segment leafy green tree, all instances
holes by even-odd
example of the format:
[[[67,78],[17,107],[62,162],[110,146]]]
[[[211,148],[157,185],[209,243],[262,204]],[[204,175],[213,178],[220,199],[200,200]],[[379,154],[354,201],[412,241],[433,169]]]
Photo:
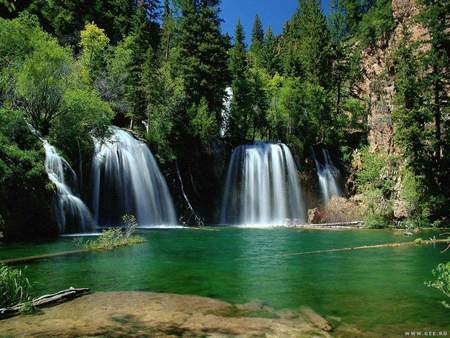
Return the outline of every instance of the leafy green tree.
[[[96,82],[101,76],[104,76],[106,64],[109,39],[106,35],[103,30],[93,23],[88,23],[80,33],[80,46],[82,50],[81,59],[81,63],[86,68],[92,82]]]
[[[40,129],[44,135],[48,133],[51,121],[59,114],[67,81],[68,76],[71,70],[71,59],[69,51],[59,46],[55,40],[51,40],[46,44],[38,45],[34,51],[27,57],[24,63],[17,72],[16,79],[15,95],[17,104],[25,110],[30,118],[34,126]]]
[[[113,115],[112,111],[108,103],[102,101],[99,95],[94,90],[84,89],[69,89],[64,94],[61,112],[52,122],[52,126],[50,135],[54,144],[65,153],[66,157],[72,160],[72,163],[82,163],[82,159],[90,157],[93,149],[91,135],[101,138],[107,134]]]

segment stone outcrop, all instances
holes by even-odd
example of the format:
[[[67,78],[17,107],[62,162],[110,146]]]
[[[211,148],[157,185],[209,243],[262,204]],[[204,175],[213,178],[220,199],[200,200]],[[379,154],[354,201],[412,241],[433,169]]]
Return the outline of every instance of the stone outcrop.
[[[395,179],[393,208],[394,218],[404,218],[409,216],[406,202],[402,200],[401,193],[403,186],[400,173],[405,164],[402,160],[402,153],[400,147],[394,142],[395,127],[393,123],[392,115],[394,108],[395,93],[394,64],[393,55],[403,36],[403,32],[406,28],[412,42],[423,41],[428,38],[426,29],[415,18],[421,12],[416,0],[392,0],[392,10],[395,23],[395,27],[388,39],[379,41],[373,46],[367,48],[361,53],[363,80],[360,86],[362,96],[368,98],[368,126],[369,132],[368,137],[369,151],[374,153],[381,152],[398,157],[396,168],[389,169]],[[425,44],[420,48],[426,48]]]
[[[412,41],[420,41],[426,39],[427,33],[424,27],[419,24],[415,18],[420,9],[415,0],[392,0],[392,4],[393,16],[396,24],[394,29],[388,40],[379,40],[375,46],[371,46],[365,49],[362,54],[362,71],[364,75],[363,81],[360,86],[364,95],[369,98],[369,112],[368,116],[369,132],[368,140],[371,152],[384,151],[390,154],[399,154],[400,152],[394,141],[394,128],[392,120],[392,114],[394,102],[395,90],[394,82],[393,53],[402,37],[404,28],[407,28]]]

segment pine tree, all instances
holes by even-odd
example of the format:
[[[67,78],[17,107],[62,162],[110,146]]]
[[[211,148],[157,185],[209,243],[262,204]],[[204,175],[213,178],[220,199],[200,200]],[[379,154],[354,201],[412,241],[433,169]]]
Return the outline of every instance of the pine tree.
[[[449,143],[445,148],[443,135],[450,126],[443,123],[443,112],[447,111],[447,115],[449,105],[448,100],[447,89],[450,83],[450,51],[450,23],[447,16],[450,12],[450,1],[446,0],[419,0],[424,7],[419,17],[419,19],[427,29],[430,37],[428,50],[422,54],[422,62],[427,69],[427,73],[425,79],[427,86],[430,90],[428,93],[428,100],[427,104],[430,106],[434,116],[435,132],[434,149],[436,164],[440,166],[440,161],[442,157],[450,158]],[[444,149],[447,154],[442,154]]]
[[[420,64],[416,56],[417,51],[415,46],[410,40],[410,33],[405,29],[401,40],[395,54],[395,109],[393,113],[393,119],[395,127],[395,138],[402,148],[408,163],[413,169],[414,173],[418,175],[425,175],[429,171],[431,162],[429,144],[429,139],[428,125],[431,121],[431,116],[428,111],[424,106],[423,98],[424,84],[419,77]]]
[[[182,15],[179,30],[178,43],[177,66],[179,75],[183,78],[185,84],[189,105],[199,105],[202,98],[206,98],[211,114],[215,114],[215,118],[220,122],[220,114],[222,107],[225,88],[228,81],[228,73],[225,71],[227,63],[227,47],[225,39],[220,30],[220,19],[218,15],[218,5],[219,1],[195,0],[186,0],[181,7]]]
[[[234,45],[230,52],[230,72],[232,79],[232,87],[233,95],[230,112],[230,117],[229,136],[238,143],[242,142],[247,140],[253,120],[253,111],[251,87],[248,78],[249,74],[248,73],[249,68],[245,42],[245,36],[241,22],[238,20],[235,30]]]
[[[278,43],[277,39],[273,34],[272,27],[271,29],[270,25],[266,31],[262,50],[261,55],[261,64],[263,68],[267,71],[269,75],[274,76],[276,72],[281,72],[281,62],[278,51]]]
[[[298,34],[301,40],[297,51],[304,75],[308,81],[322,85],[323,87],[327,87],[329,80],[331,60],[330,55],[330,33],[327,27],[325,17],[321,10],[320,5],[318,0],[302,0],[300,4],[299,15]]]
[[[161,57],[163,61],[167,61],[169,57],[170,51],[174,44],[175,34],[174,29],[175,31],[175,21],[173,17],[172,10],[170,3],[170,0],[164,0],[163,8],[162,21],[161,41],[160,50]]]
[[[132,61],[130,66],[131,70],[131,74],[129,80],[132,87],[129,101],[132,105],[132,110],[128,114],[130,118],[130,127],[133,127],[134,119],[145,120],[145,113],[147,105],[145,92],[146,80],[143,76],[143,72],[144,64],[154,64],[153,60],[147,60],[149,57],[156,58],[156,51],[159,41],[159,27],[156,22],[158,13],[158,7],[159,1],[142,1],[138,1],[136,12],[132,19],[132,29],[131,33],[132,39],[132,43],[131,47],[133,51]]]
[[[250,50],[252,62],[257,66],[260,66],[262,61],[262,51],[264,40],[264,33],[261,21],[258,15],[256,15],[255,18],[252,31],[252,34]]]

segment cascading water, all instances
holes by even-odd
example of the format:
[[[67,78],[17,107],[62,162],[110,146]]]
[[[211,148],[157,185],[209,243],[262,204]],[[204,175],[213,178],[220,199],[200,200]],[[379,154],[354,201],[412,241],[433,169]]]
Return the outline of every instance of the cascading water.
[[[230,114],[231,104],[233,97],[233,92],[231,87],[227,87],[225,90],[225,96],[223,100],[223,108],[221,114],[222,121],[221,122],[220,134],[223,138],[225,136],[228,130],[229,126]]]
[[[313,150],[313,155],[317,171],[322,198],[324,203],[326,203],[334,196],[341,196],[342,194],[340,189],[338,185],[338,179],[340,178],[340,174],[339,170],[335,167],[332,161],[328,151],[326,149],[322,149],[323,157],[324,160],[323,164],[319,162]]]
[[[92,232],[96,228],[90,212],[82,200],[73,193],[68,182],[75,183],[77,180],[77,176],[67,161],[57,153],[56,149],[45,140],[41,138],[45,151],[45,167],[50,181],[55,184],[57,193],[56,204],[56,213],[58,225],[61,233]],[[69,177],[69,180],[66,179],[66,173]]]
[[[297,169],[289,148],[283,144],[261,143],[250,145],[244,145],[234,148],[228,170],[221,212],[221,224],[240,225],[284,225],[290,222],[305,223],[305,209],[297,174]]]
[[[147,146],[133,137],[130,133],[116,127],[111,127],[112,136],[103,142],[94,138],[95,152],[92,163],[93,194],[93,208],[97,222],[102,225],[109,226],[121,224],[121,219],[124,214],[132,214],[136,216],[138,223],[142,226],[150,226],[173,225],[177,223],[174,206],[165,180],[161,173],[155,160]]]

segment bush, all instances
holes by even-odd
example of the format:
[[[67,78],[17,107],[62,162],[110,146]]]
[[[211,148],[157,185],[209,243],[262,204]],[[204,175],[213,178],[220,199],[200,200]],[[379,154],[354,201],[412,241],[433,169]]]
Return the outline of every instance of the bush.
[[[431,272],[436,279],[433,281],[429,281],[425,283],[428,287],[432,287],[437,289],[443,293],[448,298],[450,298],[450,262],[445,263],[441,263]],[[442,303],[445,307],[450,308],[450,305],[446,301],[442,301]]]
[[[10,307],[22,302],[29,301],[30,299],[31,285],[29,281],[23,274],[21,270],[11,268],[5,265],[0,265],[0,308]]]
[[[393,211],[394,195],[394,188],[395,184],[394,179],[398,164],[394,158],[386,153],[371,153],[367,147],[354,155],[354,162],[358,162],[357,167],[356,179],[358,191],[362,196],[363,204],[366,210],[366,224],[370,227],[381,227],[386,225],[392,221],[394,217]]]
[[[141,243],[146,242],[144,238],[140,236],[133,235],[138,224],[137,224],[135,216],[131,215],[125,215],[121,218],[126,228],[113,228],[103,231],[101,235],[95,240],[91,241],[89,240],[83,243],[79,240],[76,241],[75,244],[89,250],[110,250],[114,249],[118,247]]]

